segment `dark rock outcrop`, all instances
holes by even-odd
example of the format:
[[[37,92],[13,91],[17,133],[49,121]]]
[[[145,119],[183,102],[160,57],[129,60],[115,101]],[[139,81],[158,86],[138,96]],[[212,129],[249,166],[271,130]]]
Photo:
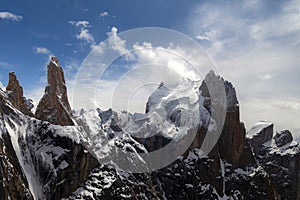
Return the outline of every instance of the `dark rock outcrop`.
[[[32,104],[30,99],[26,99],[23,95],[23,89],[20,85],[14,72],[10,72],[9,75],[9,80],[8,84],[6,88],[6,92],[9,100],[13,105],[16,108],[24,114],[26,115],[33,116],[33,114],[31,111],[32,107],[33,109],[33,104]]]
[[[254,135],[256,137],[249,137],[247,138],[253,147],[252,148],[256,151],[255,156],[260,165],[262,165],[269,175],[275,187],[279,194],[281,199],[299,199],[300,195],[300,144],[293,140],[292,134],[288,130],[277,132],[273,139],[270,137],[273,133],[273,124],[268,125],[263,128],[257,129],[257,126],[251,129],[260,131],[257,133],[254,132],[250,135]]]
[[[63,70],[60,66],[56,57],[52,57],[50,62],[47,67],[48,71],[47,78],[48,76],[48,84],[45,89],[45,93],[39,103],[37,107],[36,114],[36,118],[45,121],[47,121],[53,124],[65,126],[68,125],[74,125],[72,118],[72,113],[71,108],[69,104],[67,93],[67,89],[65,84],[65,80]]]
[[[293,141],[293,137],[290,131],[288,130],[283,130],[285,131],[281,131],[277,132],[275,136],[274,137],[275,142],[278,147],[284,146],[285,145]]]
[[[261,121],[257,123],[256,123],[247,133],[246,137],[254,153],[257,154],[260,149],[261,145],[271,140],[273,136],[273,130],[274,125],[271,123],[265,121]]]
[[[219,152],[222,159],[224,159],[236,165],[239,163],[239,160],[243,152],[245,144],[245,131],[244,124],[240,122],[239,104],[236,95],[235,89],[231,83],[218,76],[212,71],[210,71],[205,78],[205,79],[199,89],[200,89],[202,96],[205,97],[204,103],[204,107],[210,112],[211,106],[210,92],[215,92],[213,91],[209,91],[207,84],[213,84],[216,86],[210,86],[210,88],[218,87],[218,85],[223,84],[224,86],[226,97],[226,115],[224,125],[222,129],[222,132],[218,141]]]
[[[11,145],[9,136],[5,133],[1,133],[6,135],[6,139],[8,140],[4,141],[1,137],[0,140],[0,199],[13,199],[28,200],[33,199],[31,192],[30,192],[28,184],[26,179],[22,171],[17,158]],[[8,145],[5,144],[7,141]]]

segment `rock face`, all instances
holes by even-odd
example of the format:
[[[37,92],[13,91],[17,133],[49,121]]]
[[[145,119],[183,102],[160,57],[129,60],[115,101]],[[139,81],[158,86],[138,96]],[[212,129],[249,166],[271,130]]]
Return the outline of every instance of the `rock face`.
[[[275,188],[278,192],[281,199],[299,199],[300,195],[300,144],[293,140],[291,132],[287,130],[277,132],[275,136],[272,139],[273,131],[273,124],[264,122],[259,122],[247,132],[251,134],[247,138],[255,151],[255,155],[258,162],[266,170],[275,186]],[[259,132],[255,133],[255,130]]]
[[[235,165],[237,165],[242,154],[244,150],[245,142],[245,129],[244,124],[240,122],[239,104],[238,103],[235,90],[231,83],[227,81],[224,82],[226,92],[227,104],[226,116],[225,121],[224,127],[218,142],[221,157],[226,160],[231,162]]]
[[[7,94],[10,101],[14,106],[15,107],[24,114],[26,115],[33,116],[33,114],[31,111],[32,107],[33,109],[33,104],[32,104],[30,99],[26,99],[23,95],[23,89],[20,85],[14,72],[10,72],[9,75],[9,81],[7,86],[6,89]]]
[[[65,80],[63,71],[58,62],[58,60],[56,57],[52,57],[50,62],[47,67],[48,71],[48,84],[45,89],[45,93],[39,103],[37,107],[36,114],[36,118],[45,121],[47,121],[53,124],[66,126],[67,125],[74,125],[72,119],[71,108],[69,104],[67,93],[67,89],[65,84]]]
[[[96,159],[85,148],[82,144],[78,143],[67,137],[56,134],[57,130],[49,123],[36,120],[31,120],[26,135],[26,139],[22,138],[23,148],[27,150],[25,156],[27,158],[33,163],[33,167],[40,182],[42,193],[40,196],[41,199],[60,199],[68,197],[73,192],[84,182],[94,168],[100,165]]]
[[[36,199],[61,199],[68,196],[77,189],[80,185],[88,176],[94,167],[99,166],[98,161],[85,148],[80,142],[80,139],[69,138],[65,135],[58,134],[58,132],[80,135],[80,131],[74,127],[70,127],[54,126],[48,122],[44,122],[33,118],[29,118],[21,114],[7,102],[7,98],[2,96],[0,90],[0,199],[12,199],[29,200],[33,199],[33,193]],[[30,184],[28,181],[30,176]]]
[[[273,135],[273,124],[269,122],[263,121],[259,121],[261,122],[258,122],[248,131],[246,136],[249,143],[253,150],[253,152],[257,154],[260,149],[261,145],[272,139]]]
[[[34,199],[30,191],[27,180],[23,172],[19,162],[16,154],[12,145],[11,138],[4,126],[4,114],[10,113],[10,109],[6,107],[5,103],[5,99],[0,93],[0,199],[14,199],[29,200]]]
[[[218,141],[218,145],[219,151],[221,158],[233,163],[237,165],[242,154],[244,149],[245,143],[245,131],[244,124],[240,122],[239,105],[236,95],[235,89],[231,83],[216,75],[211,70],[206,76],[204,81],[200,87],[200,91],[205,98],[204,105],[209,112],[211,105],[210,92],[207,87],[206,83],[212,83],[215,85],[224,84],[226,95],[226,116],[224,124],[221,135]],[[210,87],[213,88],[213,86]]]
[[[289,130],[285,130],[283,131],[277,132],[275,136],[274,137],[275,142],[278,147],[281,147],[293,141],[293,138],[291,132]]]

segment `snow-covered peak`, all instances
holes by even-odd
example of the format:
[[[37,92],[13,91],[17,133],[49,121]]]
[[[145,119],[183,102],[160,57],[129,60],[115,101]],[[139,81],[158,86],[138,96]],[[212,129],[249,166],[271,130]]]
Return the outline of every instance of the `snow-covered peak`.
[[[198,99],[199,93],[198,89],[201,83],[200,81],[193,81],[189,79],[183,78],[178,82],[173,84],[169,84],[161,83],[157,89],[152,94],[148,99],[147,106],[147,110],[155,109],[153,108],[156,107],[163,107],[172,102],[172,104],[179,104],[181,99],[188,98],[190,101],[190,103],[194,103],[199,100]],[[176,103],[174,102],[177,101]]]

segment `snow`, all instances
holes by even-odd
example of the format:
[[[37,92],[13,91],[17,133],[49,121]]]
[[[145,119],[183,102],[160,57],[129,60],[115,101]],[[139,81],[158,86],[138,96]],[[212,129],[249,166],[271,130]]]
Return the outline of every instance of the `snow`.
[[[259,133],[264,129],[272,125],[272,123],[265,121],[260,121],[258,122],[247,132],[246,137],[250,139],[251,139]]]
[[[287,155],[295,155],[300,152],[300,146],[298,142],[294,141],[292,141],[292,142],[285,145],[281,147],[278,147],[275,145],[275,142],[273,142],[274,145],[271,146],[270,154],[278,154],[282,156]]]
[[[60,67],[57,61],[55,60],[57,59],[51,59],[50,62],[54,64],[56,67]]]
[[[225,169],[224,162],[220,157],[220,162],[221,170],[223,181],[223,198],[225,195]]]
[[[188,188],[193,188],[193,185],[191,184],[185,184],[185,187]]]
[[[120,113],[118,116],[121,128],[135,137],[144,138],[150,137],[158,133],[165,137],[178,141],[186,135],[188,130],[198,126],[200,121],[200,110],[202,106],[200,104],[199,89],[200,82],[187,79],[182,79],[181,81],[175,84],[165,84],[160,87],[149,97],[147,105],[149,112],[145,114],[137,114],[131,115],[127,113]]]
[[[68,126],[52,125],[51,123],[50,128],[51,129],[53,129],[56,135],[58,135],[62,137],[67,137],[71,139],[78,144],[86,142],[88,142],[88,138],[85,131],[79,126]]]
[[[24,160],[19,143],[19,139],[21,136],[26,137],[25,132],[26,134],[26,124],[19,125],[15,122],[5,117],[4,121],[5,125],[6,128],[11,138],[11,140],[13,147],[15,151],[20,164],[22,168],[26,178],[28,182],[29,188],[34,198],[35,199],[39,199],[40,196],[41,198],[42,187],[41,185],[36,178],[35,173],[35,171],[30,163],[25,163]]]
[[[73,192],[71,196],[81,197],[81,199],[99,199],[94,197],[96,196],[101,196],[101,192],[105,189],[111,187],[113,183],[117,180],[117,177],[112,172],[106,171],[102,168],[104,166],[100,166],[102,167],[98,168],[91,173],[84,184],[84,186],[79,188],[74,192]],[[72,198],[67,198],[70,199],[74,199]]]
[[[269,153],[272,154],[278,154],[282,156],[288,155],[291,156],[295,155],[300,152],[300,146],[299,142],[295,141],[295,140],[283,146],[279,147],[276,144],[274,139],[273,139],[263,144],[263,146],[269,149]]]
[[[199,93],[200,81],[194,81],[187,79],[183,79],[177,83],[161,85],[149,98],[148,106],[149,112],[145,114],[139,113],[118,112],[110,110],[104,111],[99,109],[93,110],[80,110],[75,112],[76,123],[83,128],[79,134],[77,130],[68,130],[72,127],[64,128],[51,125],[55,130],[56,134],[69,137],[78,142],[83,141],[87,142],[86,148],[102,163],[106,163],[113,166],[119,170],[117,159],[121,157],[134,165],[133,167],[140,168],[145,165],[145,161],[136,150],[147,152],[144,146],[131,137],[144,138],[148,138],[157,134],[166,138],[171,139],[175,142],[181,141],[186,135],[195,130],[203,123],[214,123],[214,120],[209,120],[210,116],[202,104],[204,99]],[[128,154],[127,150],[130,150],[131,154]],[[214,127],[213,124],[210,128]]]

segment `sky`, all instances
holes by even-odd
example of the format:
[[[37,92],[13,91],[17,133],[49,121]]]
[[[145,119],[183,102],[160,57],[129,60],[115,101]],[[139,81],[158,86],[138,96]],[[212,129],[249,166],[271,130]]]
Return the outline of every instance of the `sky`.
[[[217,71],[226,79],[232,82],[236,88],[241,110],[241,119],[248,129],[259,120],[267,120],[275,123],[275,130],[290,129],[296,137],[300,137],[300,30],[300,0],[270,1],[188,1],[170,0],[162,1],[158,0],[148,1],[133,0],[125,1],[118,0],[106,1],[32,1],[8,1],[0,0],[0,85],[7,85],[8,71],[15,71],[27,97],[32,98],[36,103],[42,95],[46,81],[46,66],[51,55],[57,56],[65,72],[69,93],[73,90],[80,68],[92,50],[100,43],[104,41],[115,51],[121,53],[129,50],[124,43],[130,43],[119,36],[122,32],[138,28],[149,27],[156,27],[170,29],[186,35],[202,46],[208,56],[216,66]],[[99,99],[98,106],[104,108],[108,106],[110,98],[105,97],[115,86],[115,79],[123,78],[119,85],[121,90],[131,88],[131,80],[137,80],[137,84],[150,77],[171,81],[176,74],[193,76],[187,65],[173,56],[169,52],[179,52],[181,57],[188,58],[194,52],[190,46],[188,50],[166,43],[160,49],[153,43],[146,42],[130,46],[137,52],[116,60],[105,74],[105,81],[100,82],[101,92],[97,93]],[[172,63],[171,70],[160,73],[151,66],[147,66],[148,61],[154,57],[161,63]],[[151,93],[156,84],[152,82],[139,91],[142,97]],[[131,109],[141,111],[142,105],[146,103],[146,99],[140,98],[138,104],[131,104]],[[128,69],[130,64],[144,65],[144,71]],[[177,73],[164,76],[174,70]],[[82,101],[79,94],[77,101]],[[117,103],[122,102],[119,97]],[[108,39],[113,36],[114,40]],[[85,96],[83,91],[81,97]]]

